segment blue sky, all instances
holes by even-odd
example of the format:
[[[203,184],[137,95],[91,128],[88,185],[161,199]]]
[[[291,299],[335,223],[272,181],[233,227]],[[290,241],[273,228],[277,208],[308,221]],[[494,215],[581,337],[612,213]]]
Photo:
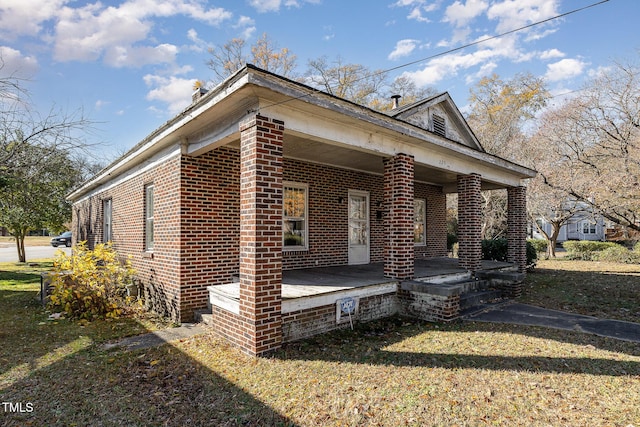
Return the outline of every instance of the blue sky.
[[[463,112],[472,86],[483,76],[495,73],[506,79],[520,72],[529,72],[545,78],[554,95],[575,90],[588,78],[617,60],[637,60],[640,46],[640,32],[635,26],[640,13],[640,2],[635,0],[610,0],[564,17],[445,55],[436,56],[451,49],[594,4],[600,0],[229,0],[225,1],[173,0],[86,1],[82,0],[0,0],[0,51],[4,66],[0,71],[2,76],[13,75],[28,79],[25,84],[36,106],[46,112],[54,105],[70,112],[82,108],[88,117],[97,122],[90,140],[105,142],[95,157],[109,159],[127,150],[190,103],[193,84],[196,79],[209,80],[214,73],[205,66],[208,47],[222,44],[234,37],[245,38],[249,46],[264,33],[280,48],[288,47],[297,57],[298,71],[304,72],[308,60],[325,56],[330,60],[340,56],[345,62],[362,64],[372,69],[388,69],[416,62],[391,72],[391,78],[406,74],[418,84],[449,92]]]

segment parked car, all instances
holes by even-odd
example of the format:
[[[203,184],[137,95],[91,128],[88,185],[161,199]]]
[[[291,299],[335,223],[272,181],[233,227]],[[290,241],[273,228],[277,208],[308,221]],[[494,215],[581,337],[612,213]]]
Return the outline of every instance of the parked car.
[[[68,231],[63,233],[62,234],[51,239],[51,245],[54,247],[62,246],[71,247],[72,243],[72,231]]]

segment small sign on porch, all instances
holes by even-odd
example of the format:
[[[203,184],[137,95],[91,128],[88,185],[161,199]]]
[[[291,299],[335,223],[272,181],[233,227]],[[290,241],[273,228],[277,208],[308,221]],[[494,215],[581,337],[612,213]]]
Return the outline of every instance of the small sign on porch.
[[[346,297],[336,301],[336,323],[342,323],[348,321],[351,325],[352,330],[353,328],[353,318],[357,312],[359,305],[359,298],[355,297]]]

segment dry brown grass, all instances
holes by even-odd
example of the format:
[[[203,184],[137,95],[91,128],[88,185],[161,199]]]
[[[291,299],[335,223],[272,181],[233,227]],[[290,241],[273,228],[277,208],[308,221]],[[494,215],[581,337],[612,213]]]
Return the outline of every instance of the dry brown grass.
[[[0,334],[13,321],[12,338],[0,351],[0,401],[33,403],[33,412],[20,414],[0,414],[0,425],[180,426],[402,426],[640,426],[640,345],[572,332],[520,326],[466,322],[437,324],[394,318],[359,326],[355,331],[345,330],[286,345],[270,357],[258,359],[247,357],[210,334],[151,349],[135,351],[104,350],[102,344],[118,335],[118,328],[96,322],[83,327],[69,322],[52,323],[18,292],[0,279],[0,314],[11,305],[11,319],[0,315]],[[533,300],[534,287],[551,287],[565,279],[579,285],[584,272],[566,264],[560,269],[543,262],[543,269],[528,285],[527,298]],[[637,289],[637,280],[626,280],[635,272],[608,266],[605,270],[587,275],[592,286],[612,286],[626,296],[625,288]],[[570,296],[557,306],[583,307]],[[547,288],[542,299],[547,300],[559,293]],[[603,312],[624,312],[606,304]]]

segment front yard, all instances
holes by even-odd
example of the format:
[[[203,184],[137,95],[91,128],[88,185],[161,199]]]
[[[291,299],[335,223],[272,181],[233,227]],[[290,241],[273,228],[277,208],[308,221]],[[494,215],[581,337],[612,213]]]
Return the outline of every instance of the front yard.
[[[35,300],[41,271],[47,264],[19,269],[13,264],[0,264],[0,402],[0,425],[102,425],[329,426],[521,425],[534,426],[640,426],[640,345],[576,333],[529,327],[465,322],[438,324],[394,318],[290,344],[268,358],[250,359],[209,334],[151,349],[134,351],[103,350],[103,344],[122,336],[137,334],[160,326],[150,320],[123,319],[82,324],[62,320],[50,321]],[[538,271],[529,276],[522,302],[624,320],[639,321],[640,266],[561,261],[541,261]]]

